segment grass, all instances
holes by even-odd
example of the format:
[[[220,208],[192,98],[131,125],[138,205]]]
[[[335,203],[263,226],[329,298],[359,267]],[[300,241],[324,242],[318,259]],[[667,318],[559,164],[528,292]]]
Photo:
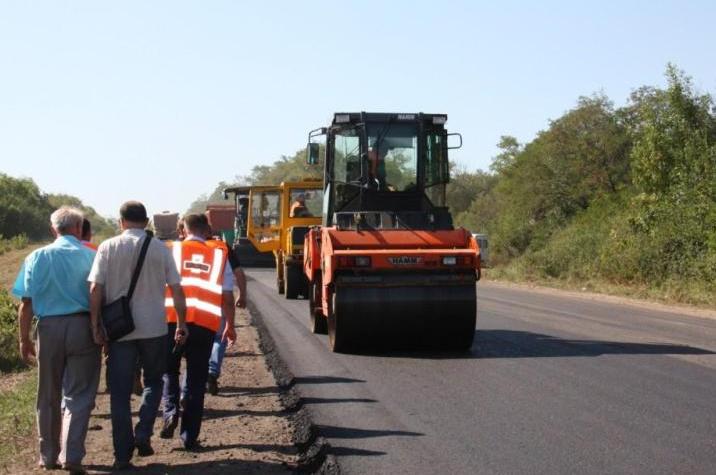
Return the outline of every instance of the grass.
[[[17,453],[27,449],[31,437],[35,429],[35,404],[37,381],[37,370],[25,372],[14,385],[0,392],[0,468],[6,469]]]
[[[651,285],[632,283],[611,282],[596,276],[587,279],[551,278],[540,275],[520,262],[482,270],[486,279],[490,280],[532,284],[572,291],[586,291],[616,296],[632,298],[668,304],[690,305],[706,309],[716,309],[716,295],[712,290],[713,285],[706,282],[689,282],[671,279],[661,285]]]
[[[11,250],[20,250],[25,248],[29,244],[29,240],[25,234],[21,234],[8,239],[0,235],[0,255]]]
[[[17,306],[18,301],[8,293],[13,284],[24,259],[30,252],[45,244],[41,243],[33,243],[21,249],[12,249],[0,255],[0,375],[7,372],[12,372],[24,369],[26,366],[20,361],[18,351]]]

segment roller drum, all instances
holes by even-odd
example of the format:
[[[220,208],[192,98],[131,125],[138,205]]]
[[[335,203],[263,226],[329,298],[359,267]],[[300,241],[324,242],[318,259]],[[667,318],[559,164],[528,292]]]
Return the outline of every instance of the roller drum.
[[[469,349],[473,342],[476,320],[476,289],[474,280],[461,283],[452,283],[421,285],[397,285],[388,283],[383,285],[336,285],[332,302],[332,313],[334,328],[338,333],[335,339],[339,344],[337,351],[351,351],[359,349],[380,347],[403,348]]]

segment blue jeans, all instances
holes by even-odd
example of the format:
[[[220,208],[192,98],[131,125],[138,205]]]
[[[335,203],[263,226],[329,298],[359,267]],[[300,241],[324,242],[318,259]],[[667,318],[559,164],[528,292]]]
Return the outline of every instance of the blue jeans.
[[[186,358],[186,406],[181,416],[180,431],[180,437],[184,443],[185,447],[193,446],[196,442],[200,431],[204,405],[204,399],[208,374],[208,366],[207,362],[211,353],[215,332],[192,323],[187,324],[189,335],[180,355],[173,354],[172,349],[174,344],[173,340],[176,324],[170,323],[167,343],[168,366],[164,375],[163,406],[163,417],[166,422],[179,414],[179,400],[180,394],[179,373],[182,355]]]
[[[166,336],[153,338],[141,339],[110,343],[108,361],[110,384],[110,401],[114,455],[117,462],[126,462],[131,460],[134,448],[137,443],[149,442],[161,399],[162,375],[166,370]],[[130,403],[137,358],[142,368],[144,387],[138,421],[133,431]]]
[[[211,355],[209,361],[209,373],[218,379],[221,373],[221,367],[227,346],[227,342],[222,340],[223,333],[226,325],[226,318],[222,316],[220,325],[214,337],[213,345]]]

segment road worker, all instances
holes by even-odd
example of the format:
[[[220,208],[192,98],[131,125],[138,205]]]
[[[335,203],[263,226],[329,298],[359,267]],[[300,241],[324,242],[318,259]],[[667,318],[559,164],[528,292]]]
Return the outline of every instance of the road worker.
[[[188,214],[184,219],[185,240],[169,243],[178,270],[181,276],[181,285],[186,296],[186,319],[189,336],[183,345],[174,345],[173,340],[169,341],[168,368],[164,376],[163,411],[164,424],[159,437],[171,438],[179,422],[179,401],[180,397],[179,372],[182,355],[186,360],[186,401],[184,410],[181,414],[180,437],[186,450],[195,450],[199,448],[198,441],[201,425],[208,372],[208,364],[215,335],[220,326],[222,315],[227,319],[222,338],[232,344],[236,337],[234,325],[235,315],[233,295],[234,277],[230,267],[226,265],[227,255],[223,248],[207,245],[205,237],[210,230],[206,216],[198,214]],[[176,323],[176,314],[170,298],[166,298],[167,321],[171,334]]]
[[[298,193],[295,197],[294,201],[291,205],[289,215],[291,217],[310,217],[312,216],[305,204],[306,197],[305,193]]]
[[[219,386],[218,382],[221,372],[221,368],[227,345],[227,341],[223,337],[227,321],[226,316],[222,314],[221,324],[214,338],[213,346],[209,363],[209,371],[207,385],[207,391],[212,395],[217,395]],[[236,307],[242,308],[246,308],[246,278],[239,261],[233,250],[229,248],[225,242],[212,236],[210,231],[206,243],[211,247],[221,248],[228,255],[228,263],[233,273],[236,284],[239,290],[239,296],[236,302]]]

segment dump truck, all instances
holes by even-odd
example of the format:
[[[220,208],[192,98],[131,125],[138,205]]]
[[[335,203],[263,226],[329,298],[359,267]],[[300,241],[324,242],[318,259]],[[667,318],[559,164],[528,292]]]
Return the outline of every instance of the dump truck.
[[[297,181],[284,182],[275,186],[255,186],[226,189],[226,193],[235,193],[242,188],[246,194],[246,214],[245,218],[246,238],[259,253],[273,253],[275,261],[277,291],[288,299],[295,299],[301,296],[308,297],[308,287],[303,270],[303,253],[304,237],[310,227],[321,223],[321,212],[323,200],[322,179],[307,179]]]
[[[445,114],[360,112],[356,113],[335,113],[331,125],[310,131],[308,137],[307,160],[312,166],[320,163],[320,153],[324,151],[324,200],[322,222],[306,234],[304,248],[304,272],[308,282],[310,326],[314,333],[328,333],[329,347],[336,353],[377,346],[410,346],[466,349],[472,346],[476,321],[476,283],[480,276],[480,249],[472,233],[462,228],[455,228],[446,201],[446,186],[449,180],[448,149],[462,146],[461,134],[447,134]]]

